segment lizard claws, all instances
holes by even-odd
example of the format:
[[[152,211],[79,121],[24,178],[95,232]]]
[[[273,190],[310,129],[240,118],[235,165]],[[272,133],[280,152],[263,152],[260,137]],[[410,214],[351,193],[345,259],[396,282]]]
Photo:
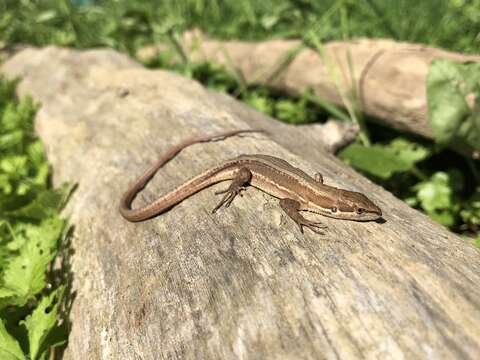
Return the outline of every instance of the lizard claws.
[[[242,191],[246,190],[246,187],[239,187],[236,189],[227,188],[227,189],[215,192],[214,194],[217,195],[234,192],[237,193],[234,195],[238,195],[243,196]]]
[[[212,211],[214,214],[218,209],[224,205],[227,209],[237,195],[243,196],[242,193],[246,188],[245,184],[246,185],[250,180],[252,176],[251,172],[246,168],[240,168],[236,176],[230,185],[227,189],[216,192],[215,195],[225,194],[225,195],[216,207]]]
[[[243,187],[232,187],[232,186],[228,188],[228,189],[216,192],[215,191],[215,195],[225,194],[221,201],[218,204],[212,211],[212,214],[216,212],[220,207],[225,206],[227,209],[233,201],[236,196],[238,195],[243,196],[242,192],[247,188]]]
[[[280,200],[280,206],[284,211],[299,227],[301,233],[304,234],[303,226],[318,234],[324,235],[325,233],[321,230],[328,228],[320,222],[317,222],[309,220],[304,217],[299,213],[300,205],[298,201],[291,199],[286,198]]]
[[[305,219],[302,221],[297,222],[298,225],[302,234],[304,233],[303,227],[305,227],[318,234],[324,235],[325,234],[323,230],[327,228],[327,226],[322,224],[321,222],[316,222]]]

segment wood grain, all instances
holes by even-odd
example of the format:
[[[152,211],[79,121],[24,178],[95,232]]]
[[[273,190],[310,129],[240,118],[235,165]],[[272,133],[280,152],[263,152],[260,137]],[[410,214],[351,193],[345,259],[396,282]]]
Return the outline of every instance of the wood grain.
[[[287,128],[226,96],[207,91],[197,83],[168,72],[147,70],[126,57],[109,50],[76,51],[51,47],[43,49],[24,49],[4,64],[0,70],[9,77],[23,76],[18,92],[31,95],[42,104],[36,119],[36,128],[45,145],[57,184],[68,181],[80,184],[66,210],[74,227],[72,265],[75,296],[71,314],[72,327],[65,359],[455,359],[476,359],[480,351],[480,251],[350,169],[325,151],[313,132]],[[136,201],[139,205],[217,162],[244,153],[263,153],[279,156],[312,174],[321,170],[326,183],[364,192],[382,207],[386,223],[359,223],[323,218],[329,229],[324,237],[309,232],[303,237],[294,223],[283,215],[276,200],[251,188],[229,208],[211,216],[210,212],[218,200],[212,193],[227,186],[222,184],[191,197],[162,216],[137,224],[126,222],[117,212],[118,200],[128,184],[166,148],[191,135],[248,127],[268,128],[273,135],[254,134],[190,147],[163,168]]]

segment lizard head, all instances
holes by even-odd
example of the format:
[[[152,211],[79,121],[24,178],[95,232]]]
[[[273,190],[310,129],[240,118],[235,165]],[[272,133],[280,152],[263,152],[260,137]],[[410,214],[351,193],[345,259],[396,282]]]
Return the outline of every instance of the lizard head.
[[[336,189],[335,196],[328,199],[328,201],[322,201],[322,204],[319,204],[317,211],[313,210],[314,212],[318,212],[326,216],[341,219],[359,221],[371,221],[381,219],[382,215],[382,210],[362,193],[340,189]],[[311,204],[316,208],[315,204]]]
[[[380,219],[382,216],[382,212],[380,208],[363,194],[362,193],[344,190],[340,190],[336,203],[333,207],[330,208],[330,212],[334,215],[336,214],[343,219],[346,219],[358,221],[370,221]]]

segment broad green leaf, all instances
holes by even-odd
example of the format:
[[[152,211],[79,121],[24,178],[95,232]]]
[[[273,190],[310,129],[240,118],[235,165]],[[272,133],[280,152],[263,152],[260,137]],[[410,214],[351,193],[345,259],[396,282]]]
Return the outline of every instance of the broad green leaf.
[[[417,193],[417,198],[419,199],[420,205],[431,218],[440,223],[446,226],[453,226],[459,210],[459,204],[454,201],[455,173],[451,171],[449,173],[441,172],[436,172],[429,180],[421,182],[414,186],[413,190]]]
[[[44,148],[43,144],[39,141],[38,140],[29,144],[27,148],[27,152],[29,156],[29,160],[35,165],[37,166],[45,164],[46,159],[45,158]]]
[[[3,322],[0,318],[0,359],[5,360],[22,360],[27,359],[23,352],[17,340],[10,335],[7,331]]]
[[[355,168],[366,172],[384,179],[391,177],[396,172],[406,171],[409,170],[410,166],[390,151],[386,151],[385,147],[376,145],[368,147],[358,144],[352,144],[345,149],[339,154],[340,158]]]
[[[461,139],[468,145],[475,149],[480,149],[480,111],[477,110],[480,109],[480,101],[478,101],[476,107],[472,113],[468,120],[463,122],[458,130],[457,137]],[[480,91],[479,94],[480,97]]]
[[[421,206],[428,212],[433,212],[436,210],[448,208],[452,205],[452,199],[451,201],[452,191],[449,182],[449,177],[447,173],[443,172],[437,172],[427,181],[418,184],[413,188],[417,191],[417,195],[421,203]]]
[[[415,143],[403,138],[397,138],[391,141],[390,146],[399,158],[406,163],[414,164],[427,158],[431,153],[430,149],[417,143]]]
[[[426,148],[420,145],[412,143],[404,139],[396,139],[387,145],[381,145],[365,146],[357,143],[351,145],[342,151],[339,155],[346,162],[356,168],[384,179],[387,179],[397,172],[402,172],[410,170],[416,162],[423,160],[430,155],[430,151]]]
[[[40,292],[46,285],[45,278],[45,274],[49,263],[56,254],[57,244],[64,227],[64,220],[57,218],[52,218],[43,221],[39,226],[32,225],[28,228],[25,235],[28,239],[25,244],[20,250],[19,255],[13,258],[8,264],[5,269],[3,277],[3,289],[4,293],[13,292],[16,297],[7,299],[0,299],[0,308],[10,305],[17,305],[22,306],[31,298]]]
[[[10,156],[2,157],[0,160],[0,171],[10,175],[14,175],[16,177],[27,176],[27,167],[26,167],[28,159],[26,156],[20,155],[12,155]]]
[[[12,228],[11,234],[10,234],[13,239],[6,244],[6,248],[11,252],[20,250],[23,246],[28,240],[26,233],[31,226],[35,227],[36,226],[29,223],[23,222],[17,222]],[[9,224],[9,222],[5,221],[5,224]]]
[[[441,145],[446,145],[454,141],[480,150],[480,122],[478,109],[480,94],[480,63],[463,64],[444,60],[434,60],[430,66],[427,81],[427,98],[430,123],[437,143]]]
[[[42,353],[48,350],[43,346],[48,335],[53,329],[56,323],[58,310],[59,305],[63,296],[64,287],[60,287],[49,295],[43,297],[35,310],[21,324],[25,325],[28,333],[30,358],[34,360],[38,359]]]
[[[27,205],[19,209],[11,211],[5,211],[5,214],[9,216],[23,217],[35,219],[39,220],[54,216],[58,213],[58,211],[63,205],[66,199],[72,190],[72,186],[65,184],[60,188],[53,190],[45,190],[39,193],[35,199]]]
[[[14,130],[0,135],[0,151],[4,152],[6,148],[7,149],[21,144],[24,139],[24,132],[20,130]]]
[[[16,295],[16,292],[13,290],[5,288],[0,288],[0,299],[3,299],[12,297]]]
[[[22,97],[17,104],[17,102],[9,102],[5,107],[3,115],[1,119],[1,124],[6,130],[15,129],[20,129],[27,130],[31,132],[33,127],[32,122],[33,117],[36,111],[37,111],[37,107],[34,103],[32,97]]]

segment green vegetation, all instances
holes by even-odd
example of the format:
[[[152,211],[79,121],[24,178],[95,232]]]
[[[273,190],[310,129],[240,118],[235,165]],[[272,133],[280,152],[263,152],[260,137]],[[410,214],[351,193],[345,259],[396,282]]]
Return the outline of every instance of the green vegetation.
[[[445,60],[435,60],[430,67],[427,83],[428,103],[431,124],[435,138],[436,143],[442,146],[454,144],[461,148],[480,151],[480,102],[476,100],[480,97],[480,63],[462,64],[452,62]]]
[[[0,40],[9,43],[27,43],[37,45],[53,44],[78,47],[108,46],[133,53],[139,46],[164,40],[192,27],[199,27],[213,36],[223,38],[259,39],[272,38],[303,38],[310,30],[314,30],[322,41],[334,40],[346,37],[384,37],[429,44],[463,52],[476,52],[480,46],[480,0],[448,0],[426,1],[404,0],[261,0],[141,0],[89,0],[21,0],[1,0],[0,5]],[[86,4],[76,6],[71,4]]]
[[[58,324],[57,318],[65,287],[60,283],[61,277],[53,271],[52,264],[59,251],[65,227],[65,220],[61,219],[58,213],[70,191],[67,186],[54,190],[49,185],[49,168],[45,158],[42,145],[34,134],[32,120],[37,108],[30,98],[16,99],[14,93],[16,83],[0,79],[0,273],[0,359],[44,359],[51,351],[52,347],[60,346],[66,339],[65,329]]]
[[[133,55],[140,46],[169,41],[175,47],[182,31],[197,27],[214,37],[259,40],[269,38],[301,38],[308,45],[320,52],[322,42],[353,37],[385,37],[428,44],[466,53],[478,53],[480,48],[480,0],[442,0],[432,1],[402,0],[321,0],[166,0],[162,1],[94,0],[0,0],[0,48],[16,44],[48,45],[52,44],[80,48],[108,46]],[[480,247],[480,172],[478,162],[447,149],[447,145],[455,144],[459,149],[480,149],[480,82],[478,65],[457,65],[440,61],[432,65],[428,81],[429,109],[436,138],[435,143],[373,124],[352,104],[345,103],[345,110],[326,103],[307,90],[300,98],[292,98],[265,87],[246,85],[240,76],[230,75],[215,64],[194,64],[180,53],[172,54],[183,60],[173,65],[167,52],[149,62],[147,66],[171,69],[198,80],[207,86],[230,94],[271,116],[290,123],[323,122],[329,115],[345,121],[355,121],[362,126],[362,138],[338,154],[341,158],[410,204],[456,232],[476,238],[475,244]],[[17,100],[14,95],[14,83],[1,80],[0,89],[0,359],[43,359],[52,354],[52,349],[66,341],[65,320],[58,322],[65,286],[65,274],[54,270],[53,263],[59,251],[65,231],[65,222],[57,214],[71,190],[67,186],[52,191],[49,185],[49,170],[42,147],[33,134],[32,121],[37,106],[28,98]]]

